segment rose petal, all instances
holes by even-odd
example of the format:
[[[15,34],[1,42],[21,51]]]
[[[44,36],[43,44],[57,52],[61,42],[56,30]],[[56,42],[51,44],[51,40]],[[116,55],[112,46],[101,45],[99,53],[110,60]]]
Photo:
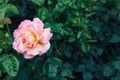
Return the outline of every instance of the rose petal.
[[[35,55],[33,56],[40,54],[38,53],[42,50],[42,46],[40,45],[38,45],[32,49],[27,50],[26,53],[29,55]]]
[[[13,48],[16,50],[20,53],[24,53],[26,49],[25,50],[24,44],[20,41],[22,40],[17,40],[13,42]]]
[[[40,41],[40,42],[45,44],[49,42],[50,38],[54,35],[51,33],[50,32],[50,28],[46,28],[45,30],[44,28],[44,31],[42,35],[40,36],[42,37]]]
[[[18,29],[25,28],[33,23],[29,20],[25,20],[23,21],[22,21],[18,27]]]
[[[35,55],[28,54],[24,54],[24,58],[29,59],[33,58],[34,56]]]
[[[42,34],[44,25],[42,21],[40,20],[38,19],[40,18],[34,18],[33,21],[34,28],[37,35],[37,36]]]
[[[42,46],[42,49],[39,53],[40,56],[47,52],[47,51],[50,47],[50,43],[48,42],[47,44]]]

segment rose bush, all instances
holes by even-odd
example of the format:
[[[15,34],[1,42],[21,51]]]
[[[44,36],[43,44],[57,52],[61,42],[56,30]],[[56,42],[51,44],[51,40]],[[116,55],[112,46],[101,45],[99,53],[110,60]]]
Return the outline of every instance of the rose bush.
[[[28,20],[24,20],[23,23],[22,21],[18,27],[19,28],[15,30],[13,34],[15,39],[14,40],[13,44],[13,48],[18,52],[23,54],[26,59],[28,59],[32,58],[37,55],[41,55],[45,53],[50,47],[50,45],[49,41],[52,36],[52,33],[50,33],[50,28],[43,29],[44,25],[44,23],[37,18],[34,18],[33,21]]]
[[[120,26],[120,0],[18,0],[20,1],[14,0],[0,0],[0,80],[120,80]],[[51,34],[55,34],[54,35],[49,43]],[[42,24],[44,28],[40,27]],[[33,18],[37,16],[39,18]],[[43,55],[41,56],[35,56],[37,55]],[[52,33],[50,33],[50,28],[51,30]],[[45,23],[43,25],[42,21]],[[50,42],[50,47],[48,46]]]

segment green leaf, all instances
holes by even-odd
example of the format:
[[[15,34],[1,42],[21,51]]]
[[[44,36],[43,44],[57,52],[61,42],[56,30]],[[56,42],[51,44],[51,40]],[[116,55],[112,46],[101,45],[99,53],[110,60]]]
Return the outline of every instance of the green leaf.
[[[48,0],[47,4],[50,5],[52,4],[52,1],[50,0]]]
[[[41,7],[38,11],[38,16],[41,20],[45,20],[49,15],[47,8],[42,7],[42,9]]]
[[[5,10],[4,7],[0,7],[0,21],[3,17],[4,19],[5,14]]]
[[[42,69],[43,75],[47,75],[48,73],[48,67],[49,69],[48,65],[47,60],[43,66],[43,71]]]
[[[113,61],[114,68],[118,70],[120,70],[120,61],[115,61],[114,63]]]
[[[97,40],[88,40],[86,41],[92,43],[93,42],[97,42]]]
[[[4,19],[5,12],[3,8],[4,7],[0,7],[0,21],[3,17]],[[0,24],[0,28],[3,28],[3,24]]]
[[[82,75],[83,79],[84,80],[92,80],[92,76],[93,77],[91,72],[87,71],[82,73],[84,74]]]
[[[9,0],[0,0],[0,4],[3,4],[1,3],[7,4]]]
[[[0,62],[5,60],[10,56],[7,54],[1,54],[0,57]]]
[[[2,49],[0,49],[0,54],[2,51]]]
[[[55,77],[57,74],[57,67],[61,66],[62,65],[62,61],[58,58],[54,57],[53,58],[49,58],[46,62],[43,67],[43,75],[50,77]]]
[[[75,37],[71,36],[70,36],[68,40],[68,42],[74,42],[76,40]]]
[[[49,69],[48,76],[51,77],[55,77],[57,74],[57,69],[56,65],[52,64],[49,64]]]
[[[113,34],[111,38],[110,39],[110,43],[116,43],[120,42],[120,36],[116,34]]]
[[[3,28],[4,25],[2,24],[0,24],[0,28]]]
[[[8,4],[4,6],[5,9],[9,11],[11,11],[16,14],[19,14],[19,9],[18,11],[17,7],[12,4]]]
[[[10,0],[4,0],[4,1],[6,5],[9,1]]]
[[[63,77],[74,78],[73,74],[72,76],[72,71],[69,69],[63,69],[61,73],[61,74]]]
[[[81,49],[84,50],[82,51],[86,53],[90,50],[90,46],[85,40],[81,40]]]
[[[100,56],[100,54],[101,56],[103,52],[103,48],[97,48],[96,52],[97,50],[96,54]]]
[[[55,65],[59,67],[60,66],[62,65],[62,61],[58,58],[56,57],[52,57],[54,58],[50,58],[50,61],[55,64]]]
[[[62,75],[57,75],[56,77],[51,79],[52,80],[69,80],[67,78],[60,76]]]
[[[44,4],[44,0],[32,0],[32,2],[39,6],[45,5]]]
[[[63,4],[69,5],[68,4],[72,3],[72,1],[70,0],[61,0]]]
[[[67,7],[63,5],[65,4],[59,3],[58,2],[55,6],[55,8],[52,8],[54,9],[52,10],[58,14],[63,12],[66,8]],[[59,13],[57,13],[57,12],[58,12]]]
[[[77,39],[79,39],[81,37],[82,33],[80,30],[77,35]]]
[[[86,35],[87,38],[91,39],[92,38],[90,32],[89,32],[87,24],[83,23],[80,23],[81,27],[83,28],[82,32]]]
[[[101,0],[102,3],[106,3],[107,0]]]
[[[110,77],[114,72],[114,70],[111,66],[107,65],[106,67],[105,65],[103,72],[103,76],[108,77]]]
[[[88,29],[87,28],[82,30],[84,34],[85,34],[87,38],[92,39],[91,35]]]
[[[0,77],[2,77],[2,71],[0,69]]]
[[[64,52],[65,56],[67,56],[69,59],[71,56],[71,54],[69,50],[65,50]]]
[[[10,76],[15,77],[17,75],[19,67],[19,62],[17,58],[15,57],[16,56],[10,55],[7,59],[3,61],[3,66],[6,71]]]
[[[5,35],[5,32],[4,32],[0,30],[0,49],[6,48],[8,46],[9,40],[8,36]]]
[[[73,70],[73,66],[69,63],[64,63],[63,65],[65,69],[68,69],[72,71]]]
[[[97,13],[95,12],[90,13],[86,14],[86,18],[88,18]]]
[[[82,72],[86,71],[86,66],[81,64],[81,66],[80,64],[76,70],[78,72]]]
[[[90,62],[86,65],[86,69],[91,72],[93,72],[97,71],[97,69],[96,65],[92,64]]]
[[[101,28],[99,26],[95,26],[91,28],[97,33],[99,33]]]

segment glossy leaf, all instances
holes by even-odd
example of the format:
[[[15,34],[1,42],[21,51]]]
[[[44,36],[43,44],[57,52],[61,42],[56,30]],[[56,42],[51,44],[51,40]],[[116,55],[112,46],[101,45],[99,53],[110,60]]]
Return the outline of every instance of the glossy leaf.
[[[1,49],[6,48],[8,46],[8,42],[9,40],[8,36],[5,35],[6,33],[2,31],[0,31],[0,44],[1,42],[0,47]]]
[[[19,14],[19,9],[18,11],[17,7],[12,4],[8,4],[4,6],[5,9],[9,11],[11,11],[16,14]]]
[[[86,71],[86,66],[81,64],[81,66],[80,64],[76,70],[78,72],[82,72]]]
[[[114,69],[110,66],[105,66],[103,71],[103,75],[106,77],[108,77],[112,75],[114,73]]]
[[[86,53],[87,52],[90,50],[90,46],[86,41],[82,40],[81,41],[81,49],[84,50],[82,51]]]
[[[110,39],[110,43],[116,43],[120,42],[120,36],[116,34],[113,34],[111,38]]]
[[[3,61],[3,66],[6,71],[9,75],[14,77],[15,76],[17,75],[19,68],[19,63],[18,59],[14,56],[10,55],[7,59],[6,57],[6,60]]]
[[[61,75],[65,77],[74,78],[73,74],[72,76],[72,71],[68,69],[63,69],[61,73]]]
[[[50,58],[50,60],[52,61],[50,62],[56,65],[58,67],[62,65],[62,61],[58,58],[56,57]]]
[[[4,18],[5,14],[5,11],[3,7],[0,7],[0,19]]]
[[[44,4],[44,0],[30,0],[39,6],[42,6]]]
[[[56,65],[52,64],[49,64],[49,68],[48,75],[50,77],[55,77],[57,74],[57,69]]]
[[[119,60],[114,62],[113,61],[114,68],[118,70],[120,70],[120,61]]]
[[[49,14],[47,8],[43,7],[39,9],[38,12],[38,16],[41,20],[45,20],[48,16]]]
[[[0,62],[1,62],[7,59],[9,56],[8,54],[1,54],[0,57]]]
[[[81,37],[82,33],[80,30],[77,35],[77,39],[79,39]]]
[[[68,41],[70,42],[74,42],[75,41],[75,37],[69,37]]]
[[[82,75],[83,79],[84,80],[92,80],[92,76],[93,77],[92,75],[93,74],[87,71],[82,73],[84,74]]]

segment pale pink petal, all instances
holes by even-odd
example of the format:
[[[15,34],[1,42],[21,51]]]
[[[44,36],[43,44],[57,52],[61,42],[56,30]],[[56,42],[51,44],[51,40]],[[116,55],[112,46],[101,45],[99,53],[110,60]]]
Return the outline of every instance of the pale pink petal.
[[[13,48],[19,52],[20,53],[24,53],[25,52],[25,48],[23,43],[19,40],[17,40],[13,42]]]
[[[13,49],[17,50],[17,42],[15,40],[13,43]]]
[[[34,55],[28,54],[24,54],[24,58],[26,59],[30,59],[34,57]]]
[[[42,37],[40,41],[45,44],[49,42],[50,38],[54,35],[51,33],[50,32],[50,28],[46,28],[45,30],[44,28],[44,31],[42,35],[40,36]]]
[[[26,20],[22,21],[18,27],[19,29],[24,28],[32,24],[33,23],[29,20]]]
[[[33,21],[34,24],[36,25],[35,28],[37,31],[38,29],[42,30],[44,26],[43,22],[38,18],[34,18]]]
[[[16,38],[20,35],[22,35],[20,33],[22,32],[18,31],[21,29],[16,29],[13,34],[13,37]]]
[[[26,53],[29,55],[35,55],[33,56],[40,54],[38,53],[42,50],[42,46],[40,45],[38,45],[32,49],[29,49]]]
[[[42,46],[42,49],[39,53],[40,56],[47,52],[47,51],[50,47],[50,43],[48,41],[48,43]]]
[[[37,36],[42,34],[44,25],[42,21],[40,20],[38,19],[40,18],[34,18],[33,21],[34,28],[37,35]]]
[[[35,32],[34,27],[31,21],[27,20],[24,21],[20,23],[22,24],[20,24],[18,29],[15,29],[14,33],[13,34],[14,37],[17,37],[22,34],[25,34],[26,30],[30,30],[34,32],[34,30]],[[27,21],[28,21],[28,22],[27,23]],[[28,29],[28,27],[29,27],[29,28]]]

